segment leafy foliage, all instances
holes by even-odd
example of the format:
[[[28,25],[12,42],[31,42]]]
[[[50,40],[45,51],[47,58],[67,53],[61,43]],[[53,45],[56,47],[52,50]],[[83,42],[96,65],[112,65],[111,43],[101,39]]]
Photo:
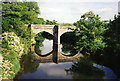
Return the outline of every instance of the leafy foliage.
[[[75,48],[79,50],[79,51],[91,53],[91,54],[95,52],[97,49],[101,49],[105,47],[106,47],[106,45],[104,41],[103,43],[104,38],[103,35],[107,29],[107,27],[106,29],[107,23],[104,22],[106,21],[101,21],[99,16],[94,14],[94,13],[90,11],[91,12],[88,12],[83,15],[82,15],[80,20],[74,23],[74,24],[77,28],[78,29],[74,32],[76,32],[76,36],[77,36],[79,40],[77,42],[77,46]]]
[[[120,77],[119,72],[120,74],[120,63],[119,65],[120,57],[120,28],[119,30],[120,24],[120,13],[117,17],[115,16],[114,20],[109,22],[110,23],[108,27],[109,28],[106,32],[104,36],[106,38],[105,41],[107,45],[106,49],[105,47],[103,51],[98,51],[96,55],[92,57],[93,59],[97,61],[97,62],[106,66],[112,69],[116,74],[118,78]]]
[[[2,69],[2,76],[0,76],[4,79],[8,79],[8,77],[12,76],[9,74],[16,74],[10,69],[14,66],[10,63],[11,62],[7,60],[3,60],[2,65],[0,66]]]
[[[60,23],[60,25],[65,26],[73,26],[73,24],[69,23]]]
[[[41,33],[38,33],[35,38],[36,42],[35,46],[35,50],[36,54],[40,55],[41,53],[41,51],[39,47],[43,46],[42,45],[42,41],[43,42],[45,38],[43,38]]]
[[[46,20],[46,24],[49,25],[58,25],[57,21],[53,20],[54,21]]]
[[[22,45],[19,38],[15,33],[11,32],[6,32],[2,34],[2,40],[3,38],[2,43],[2,51],[3,61],[2,66],[3,64],[2,69],[3,73],[2,78],[5,79],[11,79],[15,77],[15,73],[17,73],[19,71],[20,67],[20,63],[19,63],[21,55],[25,53],[23,51],[24,47],[23,49],[23,43]]]
[[[46,24],[45,20],[42,18],[37,18],[34,23],[35,24]]]
[[[3,34],[2,38],[3,36],[2,45],[2,52],[3,60],[7,60],[14,66],[10,67],[10,70],[7,69],[6,72],[7,72],[9,76],[8,75],[7,79],[11,79],[15,77],[15,73],[17,73],[20,69],[20,63],[19,63],[21,55],[26,54],[27,54],[31,45],[31,39],[33,36],[32,32],[31,34],[31,29],[28,27],[23,25],[26,24],[30,24],[35,23],[37,18],[37,14],[39,14],[40,13],[39,8],[36,2],[15,2],[9,1],[11,2],[2,2],[2,30]],[[12,71],[13,73],[11,74],[10,72]],[[8,68],[7,66],[4,68]]]

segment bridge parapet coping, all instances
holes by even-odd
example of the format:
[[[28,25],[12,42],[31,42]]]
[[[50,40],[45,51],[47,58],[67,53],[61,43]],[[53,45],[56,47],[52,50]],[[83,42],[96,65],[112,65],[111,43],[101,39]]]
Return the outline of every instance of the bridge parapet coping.
[[[54,28],[55,25],[43,25],[33,24],[35,25],[31,24],[31,26],[33,29],[36,28],[34,29],[39,28],[37,29],[42,28]],[[59,29],[66,29],[71,28],[75,29],[77,27],[73,26],[64,26],[58,25]]]
[[[54,27],[54,25],[31,25],[31,28],[34,29],[53,29]]]
[[[75,29],[77,27],[73,26],[63,26],[59,25],[59,29],[66,29],[71,28]]]

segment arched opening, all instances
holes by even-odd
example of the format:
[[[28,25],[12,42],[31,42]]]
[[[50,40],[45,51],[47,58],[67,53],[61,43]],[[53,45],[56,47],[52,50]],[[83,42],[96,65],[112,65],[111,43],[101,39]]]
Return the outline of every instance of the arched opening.
[[[50,55],[52,53],[53,49],[53,35],[45,31],[41,32],[39,32],[35,37],[36,44],[35,45],[35,49],[34,49],[37,55],[38,54],[40,56],[44,56],[42,57]]]
[[[50,40],[54,40],[53,39],[54,36],[51,34],[45,31],[44,31],[42,33],[41,31],[41,35],[44,36],[42,37]]]
[[[77,36],[76,38],[75,32],[67,32],[65,33],[60,36],[60,44],[61,42],[60,50],[61,54],[62,54],[66,56],[73,56],[77,54],[79,52],[73,47],[75,47],[77,40]]]

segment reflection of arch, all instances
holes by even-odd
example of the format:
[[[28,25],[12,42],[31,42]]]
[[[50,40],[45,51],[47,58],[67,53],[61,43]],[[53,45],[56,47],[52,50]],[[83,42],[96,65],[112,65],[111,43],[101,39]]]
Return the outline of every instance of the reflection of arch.
[[[75,54],[67,54],[67,55],[62,52],[60,53],[64,56],[73,56],[77,54],[79,52],[75,52]]]
[[[48,53],[43,55],[35,53],[38,55],[42,57],[45,57],[53,53],[53,49],[52,51]]]

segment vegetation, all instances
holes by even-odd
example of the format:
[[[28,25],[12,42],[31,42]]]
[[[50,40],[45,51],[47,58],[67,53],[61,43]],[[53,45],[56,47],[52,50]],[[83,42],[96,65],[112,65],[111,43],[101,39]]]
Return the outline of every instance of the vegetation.
[[[41,32],[42,37],[50,40],[53,40],[53,35],[47,32],[43,31],[44,32]]]
[[[76,43],[78,39],[76,35],[76,32],[67,32],[63,34],[60,36],[60,42],[62,43],[66,43],[76,45]],[[74,38],[74,39],[73,40],[73,38]]]
[[[44,46],[43,45],[42,42],[46,39],[44,38],[51,40],[53,40],[53,35],[52,35],[47,32],[44,31],[39,33],[35,36],[36,45],[35,43],[35,50],[36,54],[41,55],[41,52],[40,47]]]
[[[119,31],[120,23],[120,13],[117,17],[115,14],[114,20],[109,22],[103,21],[101,21],[99,16],[92,13],[93,12],[88,12],[83,15],[82,15],[80,20],[74,23],[75,26],[77,26],[77,30],[75,30],[77,38],[78,38],[77,45],[76,43],[75,49],[79,50],[82,54],[87,54],[91,55],[89,57],[96,61],[97,63],[108,67],[112,69],[117,75],[117,77],[120,77],[119,75],[120,71],[120,66],[118,62],[120,61],[119,59],[120,57],[120,32],[119,34],[120,30]]]
[[[42,18],[37,18],[33,24],[46,24],[46,21]]]
[[[84,13],[86,14],[82,15],[80,20],[74,23],[74,24],[77,28],[77,30],[75,30],[76,34],[76,35],[78,38],[77,45],[76,43],[75,49],[76,49],[82,53],[84,54],[88,54],[92,55],[96,53],[95,52],[99,49],[100,49],[102,50],[105,46],[106,48],[106,43],[102,40],[104,40],[103,34],[104,36],[104,34],[107,29],[107,23],[104,22],[106,21],[101,21],[99,16],[94,14],[94,13],[90,11],[91,12]]]
[[[40,47],[44,46],[42,45],[42,41],[43,42],[45,38],[43,38],[41,32],[37,34],[35,38],[36,43],[35,46],[35,50],[36,54],[40,55],[41,53]]]
[[[73,26],[73,24],[69,23],[60,23],[61,26]]]
[[[108,23],[105,21],[100,20],[100,17],[92,12],[91,11],[86,13],[82,15],[80,20],[74,23],[73,25],[68,23],[62,23],[60,24],[56,22],[58,21],[52,20],[54,21],[46,20],[46,21],[42,18],[38,18],[38,14],[40,14],[39,8],[36,2],[2,2],[2,40],[2,54],[1,54],[3,57],[2,66],[0,66],[2,69],[2,75],[0,75],[0,78],[5,79],[12,79],[14,78],[16,73],[20,70],[20,62],[21,56],[29,53],[29,49],[31,45],[32,41],[30,40],[33,38],[34,34],[32,34],[30,27],[25,26],[25,24],[37,24],[56,25],[71,26],[75,25],[77,29],[73,31],[75,32],[63,34],[65,35],[61,37],[62,41],[60,42],[66,42],[64,43],[72,44],[70,49],[72,50],[76,50],[80,52],[85,55],[87,54],[90,57],[98,63],[109,67],[113,69],[119,77],[120,69],[120,65],[118,64],[120,56],[120,28],[119,30],[120,24],[120,13],[117,17],[115,16],[114,20]],[[93,66],[93,62],[92,62],[85,57],[73,65],[71,69],[73,72],[82,73],[86,75],[97,75],[97,72],[100,72],[100,76],[104,73]],[[37,54],[41,54],[41,52],[39,49],[40,46],[42,46],[42,42],[44,41],[44,37],[49,39],[53,39],[53,36],[47,33],[43,32],[36,35],[35,40],[36,40],[35,51]],[[67,53],[69,48],[68,49],[69,45],[66,45],[62,48],[64,49],[63,51]],[[38,66],[38,63],[36,63],[35,69],[31,71],[33,72],[35,71],[37,66]],[[86,68],[86,72],[80,70],[84,68],[85,70]]]
[[[46,24],[49,25],[58,25],[57,21],[53,20],[54,21],[46,20]]]
[[[37,67],[39,66],[39,62],[37,61],[33,61],[32,57],[32,53],[30,51],[30,53],[24,56],[23,55],[20,61],[21,63],[20,62],[21,66],[19,73],[15,76],[15,79],[18,79],[20,75],[22,75],[24,73],[32,73],[36,71],[37,71]]]
[[[120,24],[120,16],[119,14],[116,18],[116,15],[113,21],[110,21],[110,25],[108,26],[109,28],[106,32],[104,36],[106,39],[105,41],[107,45],[106,49],[105,47],[104,50],[100,51],[99,49],[97,52],[97,54],[92,57],[92,58],[98,62],[100,64],[102,64],[106,66],[111,68],[116,73],[118,77],[120,77],[119,72],[120,74],[120,68],[119,70],[120,66],[119,64],[120,58],[119,60],[120,56],[120,28],[119,30]]]
[[[2,2],[2,40],[2,53],[3,59],[1,69],[2,67],[2,76],[0,78],[5,79],[12,79],[14,78],[16,73],[20,70],[20,60],[21,56],[28,53],[31,45],[31,40],[33,37],[32,33],[30,28],[26,26],[23,25],[26,24],[30,24],[35,23],[38,18],[37,19],[37,14],[39,14],[40,13],[39,8],[36,2]]]
[[[21,41],[24,45],[25,51],[24,49],[26,55],[28,51],[30,46],[31,46],[31,39],[33,36],[31,34],[31,29],[23,25],[26,24],[30,24],[34,23],[37,18],[37,14],[39,14],[40,13],[39,8],[36,2],[3,2],[2,5],[3,6],[2,11],[2,32],[15,32],[16,35],[19,36]]]
[[[2,52],[3,60],[1,68],[2,68],[2,77],[1,75],[2,79],[11,79],[15,77],[15,73],[17,73],[19,71],[20,67],[20,63],[19,63],[21,55],[24,53],[23,44],[21,43],[19,38],[15,33],[11,32],[7,33],[9,32],[6,32],[2,34]]]
[[[77,52],[77,50],[73,48],[76,46],[77,39],[78,41],[76,34],[75,36],[75,32],[67,32],[63,34],[62,34],[60,38],[60,41],[62,45],[62,52],[66,54],[63,55],[70,53],[69,57],[70,56],[72,56],[76,54]],[[73,40],[73,38],[74,38],[74,39]]]

